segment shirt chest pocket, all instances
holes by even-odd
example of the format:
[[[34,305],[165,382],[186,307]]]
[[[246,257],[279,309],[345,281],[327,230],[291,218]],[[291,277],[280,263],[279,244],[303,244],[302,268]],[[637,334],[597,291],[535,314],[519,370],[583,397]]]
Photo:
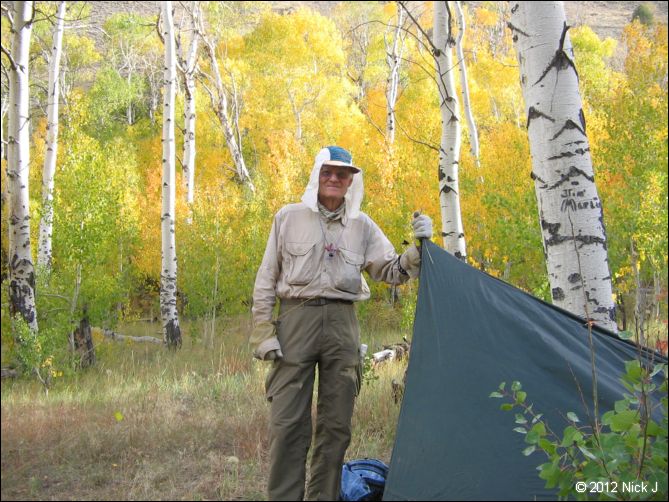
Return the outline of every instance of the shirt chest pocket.
[[[286,242],[285,244],[284,269],[285,279],[288,284],[299,285],[309,284],[315,278],[318,268],[318,258],[316,255],[316,242]]]
[[[344,248],[339,248],[337,253],[338,259],[333,271],[334,287],[339,290],[355,294],[359,293],[361,289],[361,272],[364,261],[364,256]]]

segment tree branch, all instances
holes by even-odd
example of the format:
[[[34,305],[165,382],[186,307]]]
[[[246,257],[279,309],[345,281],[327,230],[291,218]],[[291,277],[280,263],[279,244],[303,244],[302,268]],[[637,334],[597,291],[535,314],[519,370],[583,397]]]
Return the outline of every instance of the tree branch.
[[[398,5],[400,5],[405,11],[414,24],[420,31],[426,39],[432,49],[432,52],[435,56],[439,51],[433,43],[431,39],[406,6],[405,3],[407,2],[398,1]]]
[[[17,65],[10,52],[6,49],[4,45],[1,45],[1,49],[4,54],[6,55],[9,60],[11,67],[13,71],[17,71]]]
[[[396,119],[396,124],[408,139],[418,144],[420,144],[429,148],[435,151],[440,152],[440,148],[437,147],[428,143],[418,140],[415,139],[410,136],[397,120]]]

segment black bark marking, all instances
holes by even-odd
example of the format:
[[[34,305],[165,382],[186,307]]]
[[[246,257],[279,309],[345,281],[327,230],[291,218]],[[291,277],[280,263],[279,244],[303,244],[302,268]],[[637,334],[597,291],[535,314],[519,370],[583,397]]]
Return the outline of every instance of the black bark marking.
[[[556,160],[560,159],[573,157],[577,155],[584,155],[591,150],[589,149],[591,148],[582,149],[584,148],[579,148],[571,152],[565,152],[561,154],[554,156],[548,158],[548,160]]]
[[[177,321],[173,319],[168,322],[165,327],[166,342],[169,349],[174,350],[181,348],[182,342],[181,334],[179,325]]]
[[[549,223],[542,219],[541,224],[542,228],[548,232],[550,236],[548,239],[544,239],[547,247],[559,244],[572,239],[572,236],[565,236],[559,235],[559,230],[562,224],[556,223]]]
[[[593,304],[598,305],[600,304],[598,300],[596,298],[592,298],[589,291],[586,291],[586,298],[588,302]],[[594,311],[597,312],[597,310]]]
[[[568,281],[573,284],[581,281],[582,277],[581,276],[579,273],[572,273],[574,274],[570,274],[568,278]]]
[[[452,192],[456,195],[457,195],[457,191],[456,191],[451,187],[447,185],[445,185],[441,188],[440,193],[449,194],[447,193]]]
[[[543,80],[550,71],[555,68],[557,72],[564,70],[571,67],[578,78],[578,73],[574,63],[564,50],[564,44],[569,27],[565,22],[563,25],[563,29],[560,40],[558,49],[557,49],[553,58],[550,63],[541,76],[533,85],[536,85]]]
[[[585,236],[581,235],[575,236],[575,240],[581,244],[578,248],[581,248],[586,245],[601,244],[606,248],[606,241],[604,238],[592,235],[587,235]]]
[[[514,41],[518,41],[517,34],[521,34],[526,37],[529,37],[530,35],[517,27],[510,22],[509,23],[508,21],[507,26],[514,34]],[[515,11],[513,10],[510,12],[512,13]],[[518,5],[516,5],[516,8],[518,8]]]
[[[561,135],[564,131],[576,129],[584,136],[586,135],[584,128],[583,128],[570,119],[568,119],[565,123],[563,127],[551,138],[551,141],[554,140]]]
[[[529,128],[530,123],[532,119],[539,118],[544,118],[554,123],[555,121],[553,118],[543,113],[535,108],[536,107],[531,106],[528,111],[527,122],[526,128],[530,129]]]
[[[587,175],[584,171],[580,169],[575,166],[570,166],[569,171],[565,174],[561,174],[560,178],[557,182],[552,185],[547,187],[548,191],[554,189],[568,181],[572,178],[578,176],[582,176],[586,178],[590,182],[594,183],[594,174],[591,176]]]
[[[566,296],[561,288],[557,287],[558,288],[552,288],[551,294],[554,301],[560,301],[564,300]]]
[[[532,171],[530,174],[531,179],[534,181],[538,181],[545,185],[545,181],[540,177],[537,175]]]

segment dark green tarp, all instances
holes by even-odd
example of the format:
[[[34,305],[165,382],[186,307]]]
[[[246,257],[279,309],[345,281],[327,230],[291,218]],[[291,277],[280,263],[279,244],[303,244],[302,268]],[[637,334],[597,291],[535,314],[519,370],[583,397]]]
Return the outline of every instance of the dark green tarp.
[[[400,413],[384,500],[508,500],[557,499],[556,491],[546,489],[535,468],[547,459],[541,451],[526,457],[520,452],[527,446],[522,435],[513,431],[515,412],[499,410],[502,400],[488,397],[503,382],[520,381],[535,411],[542,413],[549,426],[560,434],[568,424],[563,415],[572,410],[585,424],[589,420],[576,383],[580,384],[585,402],[591,404],[591,361],[587,328],[581,319],[529,295],[458,260],[431,242],[425,242],[422,253],[422,266],[412,345],[404,397]],[[624,391],[619,379],[624,372],[624,363],[637,357],[637,347],[604,330],[593,329],[601,413],[611,410]]]

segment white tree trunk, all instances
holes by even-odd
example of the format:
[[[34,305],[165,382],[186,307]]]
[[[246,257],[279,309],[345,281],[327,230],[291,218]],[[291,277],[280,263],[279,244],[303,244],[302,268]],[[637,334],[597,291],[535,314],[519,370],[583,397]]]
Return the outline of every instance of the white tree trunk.
[[[203,14],[200,18],[200,33],[209,53],[211,64],[212,77],[216,86],[216,96],[209,90],[212,105],[221,124],[228,148],[232,158],[239,180],[248,186],[251,191],[255,194],[255,188],[246,166],[241,147],[234,132],[233,123],[235,117],[231,117],[229,111],[227,93],[221,77],[215,50],[214,42],[206,37],[202,28],[204,21]]]
[[[54,28],[52,54],[49,69],[49,78],[47,102],[47,126],[46,151],[43,172],[42,192],[43,212],[40,223],[38,254],[38,266],[49,272],[51,268],[52,252],[53,204],[54,174],[55,175],[58,146],[59,110],[59,99],[60,95],[59,88],[60,63],[62,51],[62,43],[66,10],[66,1],[61,1],[58,7],[56,22]]]
[[[466,248],[460,208],[458,176],[461,139],[461,127],[459,103],[453,77],[452,38],[450,28],[451,21],[447,3],[443,1],[434,2],[434,45],[436,49],[435,60],[437,72],[437,81],[439,93],[442,130],[439,159],[439,174],[440,200],[442,223],[442,234],[444,241],[444,248],[453,255],[464,261],[466,257]]]
[[[32,331],[36,333],[38,329],[35,300],[35,275],[31,252],[30,231],[29,186],[30,141],[29,126],[29,52],[33,13],[33,1],[14,1],[9,8],[12,27],[11,56],[9,75],[9,103],[7,161],[8,188],[10,200],[9,244],[10,312],[14,315],[21,315]]]
[[[398,96],[400,75],[401,58],[404,48],[402,30],[404,22],[404,9],[398,7],[397,18],[397,25],[395,28],[391,46],[383,35],[386,49],[386,62],[388,66],[389,72],[388,78],[386,82],[386,100],[387,108],[386,139],[389,145],[394,145],[396,124],[395,123],[395,107]]]
[[[191,12],[193,29],[188,52],[186,59],[181,61],[180,65],[184,76],[185,88],[184,125],[183,160],[183,178],[186,189],[186,199],[189,209],[194,204],[194,177],[195,167],[196,145],[195,127],[196,123],[196,96],[195,75],[197,62],[199,35],[197,31],[199,12],[198,2],[192,2]],[[188,220],[190,223],[191,219],[189,216]]]
[[[461,85],[461,90],[463,98],[463,107],[467,122],[469,131],[471,150],[472,155],[474,158],[476,166],[480,168],[480,159],[478,134],[472,111],[469,94],[467,72],[463,47],[463,40],[466,28],[464,16],[460,1],[454,2],[456,10],[459,29],[458,36],[456,40],[456,51],[458,59],[458,66],[460,71]]]
[[[3,91],[2,98],[0,120],[0,159],[5,159],[5,148],[4,125],[4,120],[7,113],[9,107],[8,100],[9,96],[4,94]]]
[[[525,105],[534,179],[552,297],[555,304],[613,331],[617,330],[611,278],[608,264],[606,236],[600,199],[596,189],[572,48],[568,34],[563,2],[513,2],[511,9],[511,27],[520,65],[521,84]]]
[[[172,6],[170,1],[161,2],[163,18],[163,33],[165,48],[163,127],[162,141],[163,145],[162,207],[161,226],[162,243],[161,288],[160,300],[163,325],[164,340],[168,347],[176,349],[181,346],[181,336],[178,318],[177,305],[177,259],[175,239],[175,133],[174,119],[175,115],[176,71],[176,56]]]
[[[183,156],[183,173],[186,186],[186,200],[189,207],[193,205],[194,201],[194,178],[195,168],[196,146],[195,126],[196,124],[196,94],[195,79],[192,74],[185,77],[185,87],[186,101],[184,109],[184,133]]]

